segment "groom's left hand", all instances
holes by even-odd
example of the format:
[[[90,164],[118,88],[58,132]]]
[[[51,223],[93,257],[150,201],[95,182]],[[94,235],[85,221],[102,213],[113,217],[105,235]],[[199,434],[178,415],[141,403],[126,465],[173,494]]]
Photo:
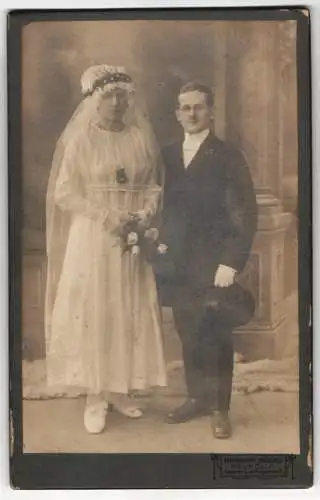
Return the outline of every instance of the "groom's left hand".
[[[235,277],[236,273],[236,270],[228,266],[227,266],[220,264],[216,272],[214,279],[214,286],[219,287],[226,287],[231,286],[234,282]]]

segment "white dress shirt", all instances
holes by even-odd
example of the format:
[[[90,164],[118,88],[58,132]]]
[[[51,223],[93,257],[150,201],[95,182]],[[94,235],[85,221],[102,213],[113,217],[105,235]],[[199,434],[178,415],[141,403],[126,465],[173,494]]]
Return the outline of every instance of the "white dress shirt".
[[[193,134],[185,133],[185,138],[183,144],[183,155],[184,165],[187,169],[196,154],[199,148],[209,134],[209,129],[206,129],[198,133]]]

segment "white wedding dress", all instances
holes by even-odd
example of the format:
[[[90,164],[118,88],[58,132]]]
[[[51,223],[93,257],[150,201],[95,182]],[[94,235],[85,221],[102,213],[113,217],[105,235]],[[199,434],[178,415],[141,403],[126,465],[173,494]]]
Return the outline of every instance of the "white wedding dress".
[[[154,386],[166,386],[166,375],[160,313],[155,282],[151,266],[142,257],[123,253],[113,229],[118,211],[136,211],[146,209],[154,213],[157,209],[161,189],[157,185],[150,164],[151,159],[142,133],[138,128],[128,127],[120,132],[108,132],[93,124],[86,134],[81,134],[67,146],[54,191],[54,199],[59,208],[71,212],[72,217],[62,270],[52,310],[49,339],[47,337],[47,378],[49,385],[81,387],[92,394],[106,391],[124,393],[134,389],[141,390]],[[118,167],[124,168],[128,179],[126,184],[117,184],[116,171]]]

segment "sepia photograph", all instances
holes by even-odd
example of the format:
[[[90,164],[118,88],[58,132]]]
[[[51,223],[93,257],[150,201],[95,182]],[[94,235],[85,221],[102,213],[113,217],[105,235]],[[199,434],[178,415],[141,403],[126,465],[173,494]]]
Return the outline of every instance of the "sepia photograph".
[[[173,20],[168,19],[35,21],[24,25],[21,36],[22,246],[22,413],[23,454],[72,453],[116,454],[120,453],[300,454],[299,375],[298,207],[299,124],[298,117],[297,20]]]

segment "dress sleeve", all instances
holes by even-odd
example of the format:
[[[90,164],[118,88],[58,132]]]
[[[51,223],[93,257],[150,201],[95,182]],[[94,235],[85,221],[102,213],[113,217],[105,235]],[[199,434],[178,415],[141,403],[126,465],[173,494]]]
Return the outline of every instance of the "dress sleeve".
[[[108,214],[97,207],[85,197],[83,186],[83,177],[81,173],[82,169],[82,163],[84,160],[84,149],[79,140],[75,140],[74,142],[66,146],[62,162],[56,184],[54,194],[55,203],[63,210],[69,211],[74,214],[83,215],[96,220],[101,219],[102,222]]]
[[[158,155],[156,151],[149,150],[148,153],[149,160],[148,158],[149,170],[148,175],[146,180],[146,184],[144,198],[144,210],[148,218],[152,218],[155,217],[162,207],[163,190],[164,182],[164,167],[159,153]]]
[[[150,175],[149,181],[146,187],[144,197],[144,210],[147,217],[154,217],[157,213],[160,208],[162,195],[162,185],[158,182],[158,178],[155,172],[152,172]]]
[[[153,133],[148,126],[142,130],[136,127],[133,136],[137,154],[139,154],[139,159],[145,166],[143,177],[143,207],[141,211],[143,212],[143,217],[149,219],[154,217],[158,212],[162,199],[163,176],[162,163],[160,158],[158,146]]]
[[[85,166],[85,158],[89,156],[85,146],[85,140],[78,140],[67,146],[65,150],[59,174],[57,180],[54,193],[55,203],[63,210],[69,211],[74,214],[82,215],[91,219],[105,224],[107,229],[114,230],[120,222],[121,212],[103,208],[95,204],[85,196],[83,169]]]

